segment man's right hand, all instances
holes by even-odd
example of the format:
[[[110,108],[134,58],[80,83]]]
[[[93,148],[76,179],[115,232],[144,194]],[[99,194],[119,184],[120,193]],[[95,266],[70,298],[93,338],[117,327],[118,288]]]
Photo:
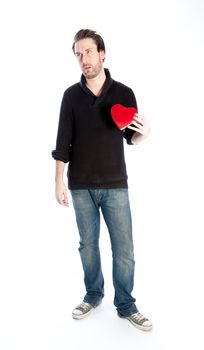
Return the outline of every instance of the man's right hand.
[[[64,180],[57,180],[56,182],[55,191],[55,195],[58,203],[64,206],[69,206],[68,199],[67,190],[65,185],[63,181]]]

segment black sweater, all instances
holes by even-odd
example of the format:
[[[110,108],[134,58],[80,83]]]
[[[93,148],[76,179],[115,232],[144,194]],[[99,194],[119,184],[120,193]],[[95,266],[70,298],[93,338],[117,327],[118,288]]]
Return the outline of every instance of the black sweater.
[[[132,144],[131,139],[134,132],[131,129],[119,130],[114,123],[111,116],[111,108],[114,104],[119,103],[127,107],[137,107],[136,100],[134,94],[130,88],[112,79],[108,70],[109,69],[105,69],[106,79],[100,96],[95,96],[86,86],[85,78],[82,74],[81,81],[68,88],[64,93],[61,106],[56,145],[56,149],[52,153],[53,158],[64,162],[65,163],[69,162],[68,171],[68,189],[127,188],[127,176],[124,155],[123,137],[125,137],[128,144]]]

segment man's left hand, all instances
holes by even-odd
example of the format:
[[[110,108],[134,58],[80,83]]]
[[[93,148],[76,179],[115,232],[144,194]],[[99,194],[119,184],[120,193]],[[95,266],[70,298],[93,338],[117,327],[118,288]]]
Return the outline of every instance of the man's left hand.
[[[128,128],[134,130],[135,132],[132,137],[131,142],[132,140],[132,143],[136,144],[142,141],[148,136],[150,132],[150,128],[148,120],[143,116],[137,113],[136,113],[131,124],[131,125],[128,126]]]

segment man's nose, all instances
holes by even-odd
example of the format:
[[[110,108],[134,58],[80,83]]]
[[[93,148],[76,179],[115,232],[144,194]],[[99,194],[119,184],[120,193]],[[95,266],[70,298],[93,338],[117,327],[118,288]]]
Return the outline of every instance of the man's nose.
[[[86,54],[82,54],[81,58],[81,62],[82,64],[86,64],[87,62],[87,58]]]

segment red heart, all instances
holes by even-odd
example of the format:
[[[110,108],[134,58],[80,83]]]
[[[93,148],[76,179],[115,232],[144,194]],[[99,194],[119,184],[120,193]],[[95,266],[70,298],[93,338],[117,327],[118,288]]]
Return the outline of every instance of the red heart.
[[[130,125],[132,122],[135,115],[136,112],[137,114],[137,109],[133,107],[125,107],[120,104],[116,104],[112,106],[111,111],[112,118],[119,129],[123,129]]]

